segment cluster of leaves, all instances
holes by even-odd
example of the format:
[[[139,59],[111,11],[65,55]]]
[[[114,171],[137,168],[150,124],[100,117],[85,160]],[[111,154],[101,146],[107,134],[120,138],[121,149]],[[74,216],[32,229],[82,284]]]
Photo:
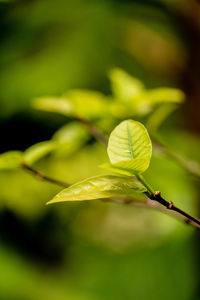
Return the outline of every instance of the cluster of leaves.
[[[145,196],[158,202],[165,207],[178,212],[183,216],[187,217],[198,226],[200,221],[182,211],[177,207],[164,199],[154,191],[141,174],[148,169],[152,154],[152,146],[148,131],[155,137],[159,127],[166,118],[178,105],[184,101],[184,95],[179,89],[169,88],[145,89],[142,82],[119,69],[115,69],[110,72],[112,95],[107,96],[95,91],[72,90],[59,97],[46,97],[33,100],[33,107],[39,110],[61,114],[67,117],[67,123],[56,132],[50,140],[33,145],[25,151],[10,151],[0,155],[0,169],[16,169],[21,167],[30,171],[38,178],[62,186],[67,187],[55,196],[48,204],[66,201],[101,199],[124,202],[146,202]],[[117,175],[101,175],[88,178],[73,185],[42,174],[31,166],[51,153],[65,158],[70,155],[78,154],[80,148],[87,144],[91,136],[107,145],[108,139],[108,146],[107,150],[110,162],[99,166],[107,171],[117,173]],[[190,162],[181,156],[176,156],[166,148],[163,144],[165,154],[170,156],[181,166],[192,174],[199,177],[199,172],[195,171]],[[81,176],[78,174],[78,178],[72,181],[79,181]],[[105,136],[111,132],[109,139]],[[87,176],[82,176],[82,179],[90,175],[90,171]],[[132,120],[133,116],[137,121]],[[158,139],[158,144],[162,145]],[[72,169],[69,166],[68,171]]]
[[[147,115],[162,104],[167,104],[171,108],[173,103],[173,108],[175,108],[175,104],[181,103],[184,99],[184,95],[180,90],[173,88],[158,88],[146,90],[142,82],[119,69],[113,69],[110,73],[111,86],[112,92],[112,96],[106,96],[96,91],[78,90],[72,90],[66,93],[59,98],[39,98],[34,101],[34,107],[42,110],[60,113],[70,117],[78,117],[90,120],[90,121],[97,122],[106,118],[112,118],[123,119],[132,116],[142,117]]]
[[[120,176],[114,176],[110,175],[104,176],[97,176],[81,181],[62,191],[57,195],[49,203],[78,200],[89,200],[103,198],[124,196],[135,197],[137,193],[143,193],[147,191],[145,187],[135,178],[133,178],[133,175],[137,175],[143,173],[148,168],[152,150],[151,141],[145,128],[141,123],[131,120],[121,122],[115,129],[114,129],[110,136],[108,146],[108,153],[111,164],[107,165],[103,165],[103,167],[115,172],[120,173]]]
[[[106,96],[96,91],[78,90],[71,90],[60,97],[46,97],[38,98],[33,101],[33,107],[39,110],[57,113],[64,115],[73,121],[69,122],[55,133],[51,140],[39,143],[32,146],[23,153],[19,151],[10,151],[0,156],[0,169],[12,169],[20,166],[22,162],[32,165],[48,154],[53,152],[68,155],[80,149],[90,139],[90,134],[80,121],[87,121],[98,126],[105,132],[108,133],[121,121],[125,119],[132,118],[142,120],[150,131],[156,131],[160,125],[165,119],[184,99],[184,95],[180,90],[173,88],[158,88],[146,90],[142,82],[120,69],[116,68],[111,71],[109,75],[111,83],[112,95]],[[103,166],[109,169],[122,170],[121,162],[116,160],[118,157],[113,154],[111,159],[112,165]],[[142,157],[138,155],[137,160],[134,161],[134,168],[137,168],[137,164],[142,165],[144,170],[148,164],[148,157]],[[109,145],[109,154],[113,151]],[[130,172],[126,170],[125,175]]]
[[[23,152],[19,151],[9,151],[4,153],[0,155],[0,169],[13,169],[19,167],[23,162],[30,166],[34,165],[36,162],[49,154],[55,151],[59,155],[63,153],[66,155],[68,155],[72,153],[82,146],[89,138],[89,134],[85,128],[81,124],[77,122],[72,122],[61,127],[58,131],[56,131],[51,140],[42,142],[35,144],[27,149]]]

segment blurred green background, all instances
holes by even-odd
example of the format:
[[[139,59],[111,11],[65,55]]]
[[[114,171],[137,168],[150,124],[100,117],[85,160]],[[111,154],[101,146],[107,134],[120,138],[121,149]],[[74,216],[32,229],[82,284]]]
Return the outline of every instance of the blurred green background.
[[[199,119],[200,100],[200,3],[194,0],[134,0],[130,1],[110,0],[56,0],[6,0],[0,2],[0,106],[1,152],[12,150],[23,150],[35,143],[50,139],[54,132],[68,121],[65,117],[51,113],[39,112],[31,108],[30,104],[33,98],[45,96],[58,96],[73,88],[97,90],[107,95],[111,94],[108,73],[113,67],[119,67],[143,81],[148,88],[163,86],[170,86],[182,89],[186,94],[186,102],[164,124],[160,130],[166,142],[176,150],[200,162],[199,146],[200,118]],[[61,189],[46,182],[41,182],[22,170],[0,171],[0,300],[38,300],[42,299],[55,300],[71,299],[76,300],[99,300],[166,299],[196,300],[200,298],[199,277],[200,262],[199,257],[200,243],[198,231],[158,212],[136,207],[131,207],[97,201],[74,203],[65,203],[46,207],[45,203]],[[166,197],[196,216],[200,214],[199,195],[199,182],[166,157],[153,157],[151,167],[146,175],[155,188],[162,190]],[[50,155],[36,164],[38,169],[54,177],[73,182],[100,173],[98,166],[106,160],[106,150],[91,139],[85,145],[67,155]]]

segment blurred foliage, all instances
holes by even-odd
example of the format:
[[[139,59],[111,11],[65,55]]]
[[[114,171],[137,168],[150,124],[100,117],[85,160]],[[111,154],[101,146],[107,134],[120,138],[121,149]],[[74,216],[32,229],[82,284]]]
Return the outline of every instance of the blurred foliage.
[[[108,134],[123,119],[133,117],[145,124],[152,135],[156,134],[175,151],[200,162],[198,137],[185,130],[186,113],[180,107],[184,97],[180,90],[190,51],[188,39],[182,17],[193,8],[187,2],[162,0],[156,1],[89,1],[39,0],[27,1],[18,0],[14,1],[1,1],[0,6],[0,81],[1,87],[0,92],[1,152],[12,151],[0,156],[0,226],[0,259],[2,272],[0,278],[0,298],[4,300],[61,299],[100,299],[181,299],[186,300],[199,299],[196,245],[194,237],[194,230],[166,215],[139,207],[132,207],[98,201],[81,203],[65,203],[52,207],[45,206],[46,202],[62,189],[38,180],[19,168],[11,169],[21,162],[21,155],[37,169],[50,176],[73,183],[105,171],[98,168],[107,158],[105,148],[92,139],[85,125],[74,120],[74,116],[86,117]],[[191,176],[158,149],[154,149],[152,160],[145,176],[153,186],[182,208],[196,215],[199,197],[196,183]],[[30,107],[32,99],[41,108],[38,112]]]

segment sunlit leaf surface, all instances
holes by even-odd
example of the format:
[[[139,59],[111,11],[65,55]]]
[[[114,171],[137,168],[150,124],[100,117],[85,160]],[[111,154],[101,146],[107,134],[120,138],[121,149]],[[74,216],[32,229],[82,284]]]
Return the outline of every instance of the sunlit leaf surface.
[[[148,133],[145,127],[140,123],[136,121],[131,120],[127,120],[120,123],[113,131],[110,136],[108,144],[108,155],[112,165],[116,166],[118,168],[126,169],[132,172],[132,174],[144,172],[148,168],[150,161],[152,150],[151,141],[149,137]]]
[[[144,186],[139,183],[136,179],[127,177],[120,177],[109,175],[106,176],[97,176],[86,179],[80,182],[75,184],[68,188],[63,190],[52,199],[54,200],[49,201],[48,204],[52,203],[68,201],[75,201],[88,200],[118,196],[128,195],[130,196],[136,193],[146,192]]]
[[[149,162],[145,159],[136,159],[132,160],[128,160],[113,164],[108,164],[110,163],[100,165],[99,167],[115,173],[119,173],[123,175],[131,176],[134,174],[132,173],[137,174],[141,173],[141,169],[146,169],[147,164],[149,164]]]

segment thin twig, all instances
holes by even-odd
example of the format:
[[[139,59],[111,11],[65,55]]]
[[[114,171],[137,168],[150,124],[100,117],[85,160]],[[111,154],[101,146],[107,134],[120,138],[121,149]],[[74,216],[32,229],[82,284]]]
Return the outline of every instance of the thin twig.
[[[58,180],[45,175],[37,170],[36,170],[30,166],[28,165],[24,162],[22,162],[21,165],[22,168],[30,172],[38,179],[43,181],[47,181],[51,183],[55,184],[62,187],[69,187],[70,185],[70,183]]]
[[[187,218],[182,214],[175,212],[177,211],[171,210],[166,210],[166,207],[161,204],[157,201],[152,201],[152,199],[148,198],[144,201],[140,201],[136,199],[130,198],[107,198],[106,201],[109,201],[125,205],[132,205],[138,207],[142,207],[144,208],[156,210],[162,213],[169,215],[169,216],[180,220],[180,221],[184,221],[187,224],[192,225],[195,227],[200,228],[200,225],[199,225],[195,222]]]
[[[159,151],[160,150],[171,159],[175,162],[181,167],[189,173],[199,179],[200,179],[200,164],[197,162],[193,160],[189,159],[183,155],[174,151],[156,137],[154,135],[152,138],[154,142],[155,147],[159,147]]]
[[[145,192],[149,199],[156,201],[169,210],[175,211],[177,213],[183,216],[185,222],[194,225],[194,224],[199,225],[196,227],[200,227],[200,220],[187,213],[181,209],[174,205],[175,204],[171,201],[168,201],[163,198],[160,191],[154,191],[152,188],[146,181],[142,175],[136,175],[137,179],[147,188],[147,192]]]
[[[76,117],[75,120],[85,125],[86,125],[87,128],[89,132],[96,140],[100,142],[104,145],[107,146],[108,140],[108,139],[102,131],[95,125],[88,120],[78,117]]]
[[[179,214],[185,217],[184,221],[190,224],[190,223],[194,225],[194,224],[198,225],[199,228],[200,226],[200,220],[187,213],[176,206],[174,204],[172,201],[168,201],[164,199],[161,195],[160,191],[156,191],[151,197],[150,199],[153,200],[157,201],[159,203],[164,206],[168,209],[174,211]]]

